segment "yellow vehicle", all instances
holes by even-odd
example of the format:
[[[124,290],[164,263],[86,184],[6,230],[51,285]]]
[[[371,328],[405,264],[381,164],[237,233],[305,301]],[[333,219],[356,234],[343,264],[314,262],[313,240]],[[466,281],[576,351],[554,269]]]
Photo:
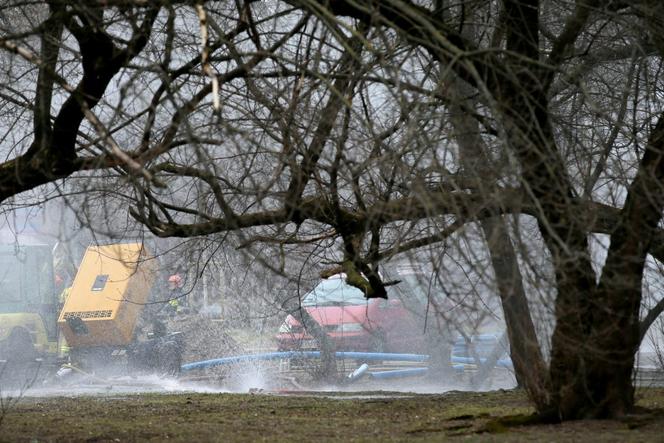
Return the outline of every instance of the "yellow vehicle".
[[[86,251],[58,319],[58,324],[71,350],[71,359],[79,366],[91,371],[119,374],[141,372],[154,372],[174,374],[179,372],[183,337],[178,333],[167,333],[165,327],[158,318],[150,318],[145,309],[157,271],[157,262],[147,251],[141,242],[90,246]],[[142,329],[150,329],[150,333],[144,334]]]
[[[58,300],[54,285],[53,265],[50,245],[28,245],[24,246],[0,245],[0,359],[3,365],[16,362],[34,361],[37,357],[48,358],[57,356],[58,349],[57,342],[58,334],[56,320],[58,309]]]
[[[167,334],[164,327],[157,328],[159,332],[142,337],[138,326],[156,274],[156,262],[147,252],[141,243],[124,243],[89,247],[86,251],[63,307],[58,311],[58,297],[55,292],[51,252],[49,246],[25,246],[18,248],[0,245],[0,358],[5,366],[33,361],[38,357],[57,361],[58,347],[58,328],[64,336],[70,351],[71,363],[92,371],[110,369],[123,371],[142,370],[175,373],[179,371],[182,342],[181,334]]]

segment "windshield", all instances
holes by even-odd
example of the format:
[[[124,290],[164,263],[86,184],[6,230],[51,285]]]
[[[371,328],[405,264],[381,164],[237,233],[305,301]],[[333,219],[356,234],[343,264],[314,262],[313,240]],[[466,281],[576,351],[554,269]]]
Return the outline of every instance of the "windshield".
[[[349,285],[342,278],[333,278],[321,281],[312,291],[305,295],[302,301],[302,306],[308,307],[358,305],[363,305],[367,303],[364,293],[359,289]]]

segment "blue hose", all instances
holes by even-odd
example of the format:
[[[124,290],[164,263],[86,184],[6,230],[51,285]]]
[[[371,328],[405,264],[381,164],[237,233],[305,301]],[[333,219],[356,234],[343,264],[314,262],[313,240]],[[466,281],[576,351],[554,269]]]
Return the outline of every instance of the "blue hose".
[[[254,361],[274,360],[283,359],[311,359],[320,358],[321,354],[320,351],[286,351],[284,352],[275,352],[234,356],[188,363],[181,366],[181,371],[185,372],[190,370],[201,369],[230,364]],[[335,352],[335,357],[339,359],[355,359],[369,361],[393,361],[424,362],[428,361],[429,355],[416,354],[353,352]],[[476,359],[469,357],[459,357],[451,356],[452,363],[461,364],[477,364]],[[512,368],[512,362],[508,359],[497,360],[496,367]],[[487,359],[479,359],[483,363]]]
[[[201,361],[185,364],[181,366],[181,371],[187,371],[197,369],[201,369],[223,365],[254,361],[285,359],[309,359],[320,358],[321,354],[320,351],[287,351],[283,352],[274,352],[258,354],[241,355]],[[339,359],[359,359],[369,361],[397,361],[424,362],[429,359],[429,355],[413,354],[379,353],[357,352],[335,352],[335,357]]]
[[[424,367],[422,368],[414,368],[382,371],[366,372],[372,379],[387,379],[396,378],[425,375],[428,372],[429,368]],[[460,364],[457,364],[452,366],[453,369],[458,372],[463,372],[464,366]]]

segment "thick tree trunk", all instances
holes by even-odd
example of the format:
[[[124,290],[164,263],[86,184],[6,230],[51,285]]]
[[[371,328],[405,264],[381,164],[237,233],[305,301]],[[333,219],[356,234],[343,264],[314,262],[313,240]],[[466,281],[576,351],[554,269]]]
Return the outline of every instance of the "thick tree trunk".
[[[551,404],[540,411],[543,416],[551,420],[561,420],[591,418],[608,418],[621,416],[629,412],[634,406],[634,394],[632,375],[635,359],[635,354],[639,346],[639,327],[638,306],[640,302],[640,281],[629,296],[624,290],[616,289],[606,290],[604,295],[598,294],[604,290],[600,287],[595,293],[595,299],[606,302],[602,308],[598,302],[596,314],[592,320],[592,330],[585,342],[573,349],[569,345],[565,348],[559,347],[555,355],[555,367],[552,361],[551,374],[554,389]],[[577,369],[575,373],[563,370],[566,366]]]
[[[481,220],[481,227],[487,243],[494,271],[498,293],[500,297],[510,346],[510,353],[513,363],[518,384],[526,390],[537,407],[541,407],[549,402],[546,365],[540,348],[524,288],[522,277],[506,223],[501,216]],[[466,84],[457,79],[448,83],[453,90],[447,92],[456,99],[450,107],[450,115],[459,148],[461,164],[467,179],[478,189],[486,188],[488,193],[493,190],[495,178],[500,175],[492,168],[488,153],[488,149],[481,136],[477,121],[468,117],[460,105],[460,100],[464,100],[468,108],[473,109],[475,103],[463,97],[471,97],[472,93]]]
[[[586,408],[575,396],[584,389],[581,379],[587,370],[589,336],[597,307],[594,301],[595,275],[591,262],[586,226],[575,210],[573,190],[562,159],[557,149],[547,112],[548,104],[544,92],[534,87],[526,90],[515,89],[506,96],[504,109],[505,123],[511,144],[521,164],[523,181],[539,210],[537,217],[539,229],[551,256],[555,277],[557,293],[555,311],[556,325],[552,339],[552,350],[549,376],[551,393],[546,403],[536,403],[538,411],[548,418],[555,419],[565,418],[564,409]],[[569,398],[574,405],[565,405]]]
[[[636,177],[630,188],[618,225],[612,234],[611,244],[601,280],[598,285],[591,262],[588,240],[588,228],[576,211],[574,201],[576,194],[557,146],[550,119],[547,89],[552,73],[536,64],[540,57],[538,0],[504,0],[505,11],[506,49],[515,57],[507,57],[505,67],[510,74],[494,90],[499,121],[506,136],[506,142],[520,163],[522,183],[538,210],[536,216],[541,234],[550,253],[555,276],[557,293],[555,313],[556,325],[552,339],[552,352],[549,373],[548,396],[533,396],[539,413],[544,417],[553,420],[617,416],[629,411],[633,406],[634,399],[631,378],[634,356],[639,340],[638,316],[641,299],[641,281],[646,254],[664,205],[661,188],[664,177],[663,149],[664,123],[660,120],[652,135]],[[578,10],[574,20],[567,23],[565,32],[556,43],[553,54],[560,57],[588,18],[589,11],[584,8]]]
[[[496,93],[502,125],[506,133],[507,141],[520,163],[522,180],[539,212],[536,216],[543,240],[550,253],[555,276],[557,294],[555,311],[556,325],[552,339],[552,349],[549,373],[550,386],[548,402],[536,404],[538,412],[548,419],[575,418],[564,416],[563,410],[584,407],[584,401],[579,402],[575,395],[583,395],[581,379],[588,369],[586,364],[588,340],[594,307],[591,303],[595,286],[595,274],[591,264],[586,227],[575,210],[574,201],[575,193],[562,157],[557,147],[550,120],[547,94],[541,81],[549,73],[539,69],[530,61],[539,58],[539,2],[535,0],[512,1],[506,0],[504,4],[506,13],[506,46],[508,50],[521,55],[510,60],[508,65],[515,79],[505,83]]]
[[[516,254],[510,239],[506,224],[502,218],[493,218],[482,221],[482,228],[488,244],[497,284],[502,304],[510,347],[510,353],[518,384],[526,389],[537,408],[547,403],[549,399],[548,392],[547,369],[540,348],[522,281],[522,277],[518,264]]]
[[[631,376],[634,364],[634,356],[640,343],[639,311],[642,297],[642,281],[648,249],[664,209],[664,194],[662,188],[664,181],[664,113],[652,131],[635,178],[628,189],[626,200],[620,215],[620,220],[611,235],[611,242],[600,282],[590,293],[590,308],[583,316],[585,328],[578,327],[572,332],[570,322],[557,312],[558,325],[556,331],[551,369],[554,392],[553,402],[543,413],[552,418],[563,419],[616,417],[628,412],[634,407],[634,393]],[[585,335],[579,334],[578,330],[587,331]],[[576,344],[574,338],[580,339]],[[564,335],[561,326],[565,327]]]

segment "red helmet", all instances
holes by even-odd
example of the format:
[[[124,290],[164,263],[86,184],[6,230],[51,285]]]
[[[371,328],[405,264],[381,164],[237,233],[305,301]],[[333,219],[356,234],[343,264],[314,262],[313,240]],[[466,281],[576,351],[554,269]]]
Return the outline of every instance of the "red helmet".
[[[179,286],[182,284],[182,277],[178,274],[173,274],[168,278],[168,282],[176,285]]]

